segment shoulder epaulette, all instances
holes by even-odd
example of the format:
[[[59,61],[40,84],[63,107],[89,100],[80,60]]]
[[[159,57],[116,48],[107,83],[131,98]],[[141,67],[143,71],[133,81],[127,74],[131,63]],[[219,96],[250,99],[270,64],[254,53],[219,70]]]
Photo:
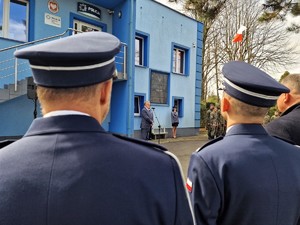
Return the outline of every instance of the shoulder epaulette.
[[[202,149],[206,147],[219,141],[223,139],[225,137],[221,136],[219,137],[214,139],[205,144],[201,147],[198,149],[197,148],[197,152],[201,151]]]
[[[154,148],[158,150],[165,151],[169,151],[166,148],[158,144],[151,142],[145,141],[140,139],[132,138],[122,135],[114,133],[111,134],[114,135],[114,136],[123,140],[124,140],[138,144],[139,144],[149,147]]]

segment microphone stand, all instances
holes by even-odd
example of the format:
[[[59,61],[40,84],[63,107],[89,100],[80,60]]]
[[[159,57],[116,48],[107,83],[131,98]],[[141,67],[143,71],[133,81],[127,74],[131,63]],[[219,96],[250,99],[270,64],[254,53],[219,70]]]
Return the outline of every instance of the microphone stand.
[[[160,144],[160,138],[161,134],[160,136],[161,126],[157,116],[155,112],[155,108],[152,108],[152,110],[156,119],[158,123],[159,132],[158,135],[159,135],[158,138],[158,144]]]

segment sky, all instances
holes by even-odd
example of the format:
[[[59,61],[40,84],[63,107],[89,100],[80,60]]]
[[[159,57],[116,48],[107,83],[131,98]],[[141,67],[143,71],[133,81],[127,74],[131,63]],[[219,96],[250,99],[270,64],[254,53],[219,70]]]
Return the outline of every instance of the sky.
[[[282,74],[286,71],[288,71],[291,73],[300,73],[300,34],[291,34],[291,41],[294,42],[298,45],[297,49],[299,53],[299,63],[295,65],[290,65],[285,68],[280,68],[280,71],[278,72],[272,72],[272,76],[276,79],[279,79]],[[182,10],[182,4],[180,4],[181,0],[178,1],[179,3],[174,2],[173,2],[169,0],[155,0],[175,10],[180,11]],[[294,21],[300,24],[300,16],[296,17],[288,17],[288,20],[289,22]],[[262,2],[265,0],[261,0]]]

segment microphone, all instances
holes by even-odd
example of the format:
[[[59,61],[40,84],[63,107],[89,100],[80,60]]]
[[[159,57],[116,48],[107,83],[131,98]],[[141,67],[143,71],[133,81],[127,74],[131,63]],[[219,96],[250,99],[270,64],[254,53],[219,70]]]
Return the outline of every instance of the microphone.
[[[155,110],[155,108],[153,107],[150,109]]]

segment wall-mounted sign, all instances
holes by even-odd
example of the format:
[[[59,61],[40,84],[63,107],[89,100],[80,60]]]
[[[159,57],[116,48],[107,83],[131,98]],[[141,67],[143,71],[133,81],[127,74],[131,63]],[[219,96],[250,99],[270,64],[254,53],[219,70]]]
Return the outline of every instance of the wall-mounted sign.
[[[57,1],[55,0],[49,0],[48,3],[48,7],[49,11],[53,13],[57,13],[59,10],[59,6]]]
[[[97,7],[86,3],[78,2],[77,5],[77,11],[86,15],[99,19],[101,19],[101,10]]]
[[[56,16],[48,13],[45,13],[45,24],[52,26],[59,27],[60,29],[61,25],[61,17]]]

